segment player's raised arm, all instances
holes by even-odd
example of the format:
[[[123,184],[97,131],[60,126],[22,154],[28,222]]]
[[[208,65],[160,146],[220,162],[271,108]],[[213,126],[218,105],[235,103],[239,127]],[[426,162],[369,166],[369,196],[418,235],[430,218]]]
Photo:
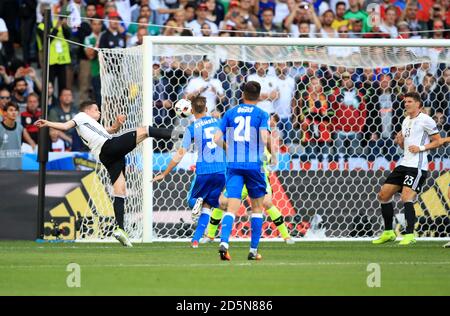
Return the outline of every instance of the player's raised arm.
[[[63,123],[57,122],[52,122],[47,120],[41,119],[40,119],[35,122],[35,125],[39,128],[47,127],[54,128],[61,131],[66,131],[76,126],[75,122],[72,120]]]
[[[169,164],[167,168],[161,173],[154,177],[152,181],[155,182],[160,181],[166,177],[179,163],[183,158],[187,151],[186,149],[182,148],[180,148],[175,154]]]

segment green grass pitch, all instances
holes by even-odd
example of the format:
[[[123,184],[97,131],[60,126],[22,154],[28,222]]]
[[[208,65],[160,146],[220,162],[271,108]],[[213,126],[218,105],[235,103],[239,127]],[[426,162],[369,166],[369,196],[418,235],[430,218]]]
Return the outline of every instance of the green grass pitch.
[[[220,262],[217,253],[218,244],[200,245],[200,249],[191,249],[187,243],[167,243],[137,244],[134,248],[126,249],[115,243],[91,244],[72,243],[68,244],[40,244],[33,242],[0,242],[0,295],[201,295],[238,295],[450,295],[450,249],[442,249],[443,242],[419,242],[412,247],[402,248],[395,244],[374,246],[367,242],[299,242],[294,245],[286,245],[282,243],[262,243],[259,248],[264,260],[252,263],[247,260],[248,242],[232,243],[231,248],[232,262]],[[66,280],[70,273],[66,270],[68,263],[77,263],[80,267],[81,283],[79,288],[67,287]],[[372,271],[367,271],[368,263],[380,264],[381,287],[367,287],[367,280]]]

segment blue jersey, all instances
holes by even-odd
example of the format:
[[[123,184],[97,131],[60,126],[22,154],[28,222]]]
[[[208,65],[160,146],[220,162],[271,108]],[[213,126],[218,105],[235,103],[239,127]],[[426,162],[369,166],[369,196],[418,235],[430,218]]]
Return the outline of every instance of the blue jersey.
[[[198,156],[196,166],[196,173],[200,175],[205,174],[219,173],[220,172],[224,173],[226,169],[225,154],[222,148],[218,147],[214,140],[214,136],[219,128],[219,121],[213,117],[206,116],[196,121],[189,126],[184,134],[182,147],[187,150],[188,150],[192,142],[194,142],[195,149],[198,153]]]
[[[253,105],[242,104],[227,111],[224,116],[221,123],[221,129],[227,144],[227,167],[235,169],[260,169],[264,159],[264,152],[265,146],[260,136],[262,130],[266,130],[270,131],[269,124],[269,114],[263,110]]]

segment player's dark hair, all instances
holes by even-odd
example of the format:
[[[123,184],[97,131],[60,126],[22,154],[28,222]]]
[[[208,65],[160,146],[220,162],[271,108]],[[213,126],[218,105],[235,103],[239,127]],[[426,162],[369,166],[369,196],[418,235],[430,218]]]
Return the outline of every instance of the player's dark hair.
[[[9,101],[9,102],[5,104],[4,109],[5,112],[6,110],[7,112],[8,108],[12,107],[18,111],[19,111],[19,107],[18,104],[14,103],[16,102]]]
[[[254,81],[250,81],[245,84],[243,93],[244,99],[251,101],[257,101],[259,98],[261,89],[261,85],[258,82]]]
[[[422,100],[419,93],[415,92],[406,92],[408,93],[404,94],[404,98],[408,98],[407,97],[414,99],[414,101],[418,102],[420,103],[420,107],[422,107]]]
[[[197,114],[200,114],[206,111],[206,98],[202,96],[197,96],[193,98],[192,97],[191,102],[193,111]]]
[[[96,102],[92,100],[86,100],[88,101],[83,101],[79,106],[79,110],[80,112],[84,112],[86,109],[95,104],[96,104]]]

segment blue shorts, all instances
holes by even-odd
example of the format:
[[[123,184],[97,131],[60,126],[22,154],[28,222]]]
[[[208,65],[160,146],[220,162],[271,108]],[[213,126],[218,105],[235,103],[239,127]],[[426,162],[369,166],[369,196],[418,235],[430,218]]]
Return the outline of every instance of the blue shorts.
[[[227,174],[226,189],[228,198],[234,198],[241,199],[244,185],[246,185],[248,192],[249,197],[253,199],[261,198],[267,194],[266,186],[267,187],[265,174],[261,170],[251,169],[233,169],[229,168],[231,169],[227,169]]]
[[[215,208],[219,207],[219,199],[221,192],[222,192],[226,182],[225,173],[215,173],[211,174],[196,175],[192,182],[190,190],[188,196],[188,201],[189,207],[193,208],[192,202],[189,201],[195,200],[200,197],[203,198],[204,202]]]

